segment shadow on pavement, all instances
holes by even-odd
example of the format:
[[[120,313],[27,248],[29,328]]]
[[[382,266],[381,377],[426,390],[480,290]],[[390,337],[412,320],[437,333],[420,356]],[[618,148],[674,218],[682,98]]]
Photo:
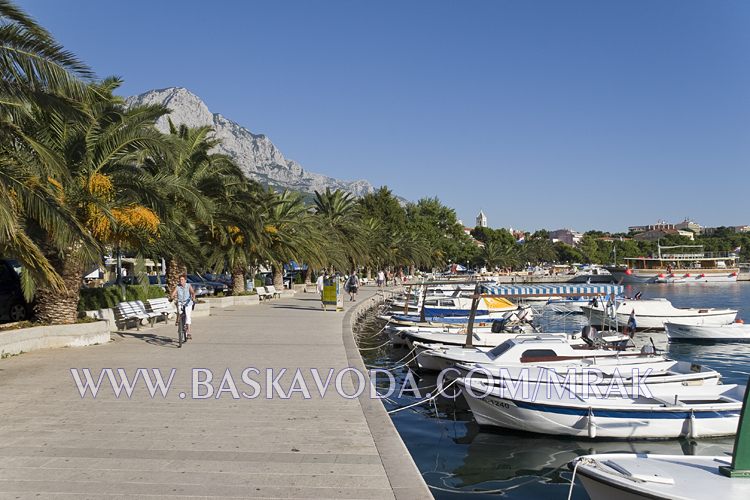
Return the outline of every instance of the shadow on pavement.
[[[130,338],[143,341],[149,344],[163,346],[178,348],[176,336],[176,331],[174,337],[161,336],[151,333],[132,332],[122,331],[118,331],[113,334],[122,338]]]

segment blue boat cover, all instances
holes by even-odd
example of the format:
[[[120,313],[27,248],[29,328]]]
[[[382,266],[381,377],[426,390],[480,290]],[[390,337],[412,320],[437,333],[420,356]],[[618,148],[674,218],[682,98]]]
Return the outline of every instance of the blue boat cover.
[[[480,294],[508,297],[531,296],[571,296],[594,295],[607,295],[611,294],[620,295],[624,293],[624,287],[620,285],[570,284],[546,284],[538,285],[482,285]]]

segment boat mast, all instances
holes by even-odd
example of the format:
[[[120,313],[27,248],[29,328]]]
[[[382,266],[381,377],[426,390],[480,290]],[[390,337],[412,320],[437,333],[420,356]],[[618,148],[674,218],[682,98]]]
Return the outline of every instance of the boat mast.
[[[472,304],[469,318],[467,327],[466,340],[464,347],[467,348],[473,348],[473,330],[476,314],[481,297],[480,293],[481,287],[481,282],[477,280],[475,287],[474,292],[472,296]]]

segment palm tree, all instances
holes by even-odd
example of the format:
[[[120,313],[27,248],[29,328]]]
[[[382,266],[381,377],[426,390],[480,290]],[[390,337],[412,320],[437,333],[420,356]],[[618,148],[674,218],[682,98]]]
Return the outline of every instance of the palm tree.
[[[321,223],[329,241],[329,253],[334,255],[343,254],[346,262],[337,262],[340,266],[355,268],[357,263],[363,263],[367,258],[367,237],[363,230],[362,222],[355,199],[351,194],[340,190],[332,191],[327,187],[325,193],[315,192],[314,205],[314,212]]]
[[[167,289],[172,290],[176,285],[180,275],[186,272],[188,266],[197,267],[203,254],[199,235],[211,234],[218,206],[244,179],[240,170],[228,157],[211,152],[219,141],[212,136],[213,130],[209,126],[190,128],[184,125],[176,126],[169,120],[170,131],[168,138],[172,148],[169,152],[153,161],[152,168],[155,174],[168,181],[162,183],[161,196],[168,204],[168,212],[160,232],[160,240],[154,251],[169,256],[167,266]]]
[[[28,138],[23,129],[23,124],[28,121],[31,111],[41,107],[57,109],[60,113],[75,113],[75,102],[89,97],[88,81],[93,77],[92,72],[73,55],[62,48],[47,31],[8,0],[0,0],[0,253],[15,256],[24,266],[23,281],[25,294],[30,298],[35,282],[45,283],[58,289],[62,288],[62,281],[39,247],[32,240],[26,230],[27,219],[45,227],[61,227],[67,225],[75,232],[80,229],[57,200],[52,186],[45,182],[47,172],[40,168],[36,157],[22,146],[28,145]]]
[[[245,291],[245,278],[247,270],[254,257],[251,249],[252,245],[258,245],[264,237],[264,222],[261,201],[263,193],[255,182],[244,180],[237,184],[227,182],[225,196],[217,200],[217,208],[214,218],[214,223],[203,228],[205,232],[202,240],[208,249],[205,253],[207,267],[215,269],[228,268],[232,276],[232,295],[238,295]]]
[[[326,246],[325,237],[317,219],[305,204],[301,194],[287,191],[276,193],[269,188],[262,203],[265,207],[263,237],[253,249],[257,257],[256,262],[270,262],[272,268],[275,286],[283,287],[283,264],[293,260],[306,263],[310,266],[319,267],[332,260],[341,260],[335,255],[330,254],[330,247]]]
[[[34,235],[47,257],[63,280],[64,287],[61,291],[44,285],[36,292],[36,313],[39,321],[52,323],[71,323],[76,320],[79,292],[86,264],[99,261],[103,244],[129,239],[131,235],[156,235],[160,220],[153,207],[161,202],[157,194],[149,190],[149,177],[139,160],[144,150],[161,150],[164,140],[152,125],[166,110],[160,107],[125,108],[123,100],[112,93],[120,84],[119,80],[111,78],[92,86],[93,99],[79,103],[81,113],[74,120],[55,109],[36,109],[24,133],[37,160],[49,173],[48,180],[57,199],[74,217],[78,224],[86,230],[87,237],[73,233],[65,226],[45,227],[37,224]]]

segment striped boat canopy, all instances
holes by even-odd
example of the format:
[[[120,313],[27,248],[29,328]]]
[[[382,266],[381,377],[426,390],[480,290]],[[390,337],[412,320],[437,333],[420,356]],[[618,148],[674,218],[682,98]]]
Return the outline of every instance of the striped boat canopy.
[[[557,296],[600,296],[612,294],[621,295],[624,291],[624,287],[619,285],[566,284],[556,285],[542,285],[482,285],[480,293],[486,295],[510,297]]]

